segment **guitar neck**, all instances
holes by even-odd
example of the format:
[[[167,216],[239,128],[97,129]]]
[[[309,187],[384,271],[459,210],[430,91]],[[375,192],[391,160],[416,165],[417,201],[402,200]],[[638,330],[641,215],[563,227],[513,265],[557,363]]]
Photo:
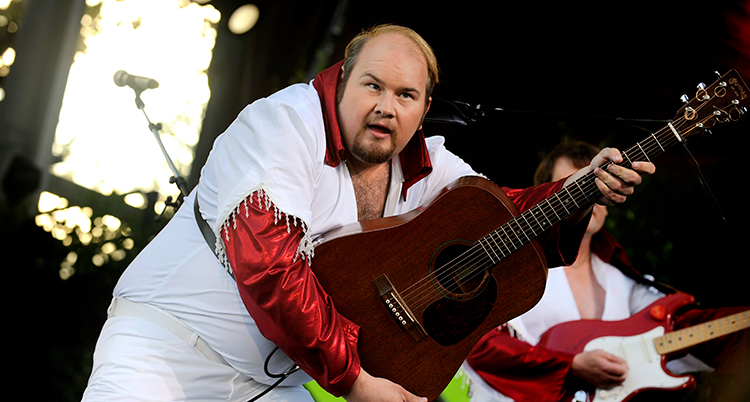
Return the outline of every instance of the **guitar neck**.
[[[684,105],[674,119],[659,130],[622,152],[623,162],[619,165],[630,168],[635,161],[650,161],[671,147],[682,142],[687,138],[718,123],[724,123],[737,120],[747,111],[746,104],[750,103],[749,91],[747,86],[736,71],[732,70],[708,87],[699,84],[695,97]],[[481,267],[490,268],[515,251],[519,249],[560,221],[582,208],[590,206],[593,201],[601,195],[595,183],[595,174],[590,172],[533,207],[512,219],[477,242],[471,251],[485,255],[481,261],[477,261]],[[599,167],[606,170],[611,161]]]
[[[661,355],[679,351],[710,340],[742,330],[750,327],[750,309],[743,312],[721,318],[708,322],[668,333],[653,339],[657,352]]]
[[[590,206],[593,201],[602,195],[595,183],[595,174],[590,172],[575,181],[516,217],[478,241],[477,247],[481,247],[490,259],[486,262],[486,266],[492,266],[516,250],[520,248],[554,225],[582,208]],[[661,129],[645,138],[628,149],[621,152],[624,161],[619,165],[630,168],[635,161],[650,161],[683,140],[673,125],[670,123]],[[600,167],[605,170],[611,162],[607,162]],[[689,126],[687,130],[693,129]]]

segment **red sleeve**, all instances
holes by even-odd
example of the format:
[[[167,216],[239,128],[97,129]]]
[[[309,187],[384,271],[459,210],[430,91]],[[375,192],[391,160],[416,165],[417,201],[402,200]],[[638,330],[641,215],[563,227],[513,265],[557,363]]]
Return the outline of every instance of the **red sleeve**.
[[[278,218],[273,205],[267,210],[248,199],[225,226],[227,233],[222,233],[227,258],[235,274],[240,295],[248,311],[265,337],[272,341],[326,390],[336,396],[341,396],[350,390],[360,371],[360,362],[357,352],[358,326],[337,313],[332,301],[315,278],[304,255],[299,256],[297,251],[304,234],[303,227]]]
[[[574,225],[556,225],[536,238],[544,250],[547,259],[548,267],[556,267],[572,264],[576,259],[579,247],[590,218],[590,214]],[[556,182],[546,183],[523,189],[502,188],[521,213],[527,210],[562,189],[565,179],[564,177]]]
[[[490,386],[517,402],[529,402],[560,401],[564,394],[564,384],[574,356],[575,355],[534,346],[511,336],[505,328],[492,330],[479,340],[467,358],[467,362],[476,373]]]

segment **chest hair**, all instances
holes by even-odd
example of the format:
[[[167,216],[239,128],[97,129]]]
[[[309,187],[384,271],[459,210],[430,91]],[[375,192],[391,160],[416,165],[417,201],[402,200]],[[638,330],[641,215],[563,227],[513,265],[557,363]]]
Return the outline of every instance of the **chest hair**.
[[[390,169],[386,169],[368,174],[352,174],[352,181],[356,198],[358,214],[358,220],[360,221],[384,217],[383,216],[385,204],[390,178]]]

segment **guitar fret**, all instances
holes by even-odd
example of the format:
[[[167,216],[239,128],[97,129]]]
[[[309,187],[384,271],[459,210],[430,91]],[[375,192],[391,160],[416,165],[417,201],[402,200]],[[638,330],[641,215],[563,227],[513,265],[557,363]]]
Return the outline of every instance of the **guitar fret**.
[[[640,142],[636,143],[636,144],[639,148],[648,162],[652,162],[651,161],[647,154],[643,149],[640,144]]]
[[[512,244],[512,241],[506,231],[503,225],[501,228],[506,239]],[[513,253],[512,252],[512,251],[509,246],[508,248],[508,244],[507,242],[503,242],[503,243],[508,251],[509,254]]]
[[[696,341],[695,332],[693,328],[686,328],[686,329],[682,331],[684,332],[686,341],[688,346],[692,346],[696,344]]]
[[[559,215],[557,213],[554,208],[551,204],[549,200],[549,198],[548,198],[544,201],[546,201],[548,205],[555,214],[555,217],[556,215],[558,221],[562,220],[561,219]]]
[[[568,215],[570,214],[570,212],[564,204],[560,198],[558,194],[558,193],[553,194],[555,195],[558,200],[558,201],[565,210]]]
[[[510,224],[514,222],[515,222],[518,227],[519,231],[527,237],[527,240],[530,240],[527,234],[523,231],[518,222],[517,218],[515,218],[510,221],[509,222],[509,226],[510,228],[516,236],[516,237],[519,241],[521,245],[524,244],[523,240],[519,237],[515,230]]]
[[[552,226],[552,223],[544,212],[543,208],[540,205],[537,209],[541,212],[544,218],[543,223],[540,223],[540,225],[544,230],[544,225]],[[536,213],[534,216],[538,223],[540,222],[539,221],[536,215]]]
[[[502,254],[502,250],[498,247],[496,242],[492,236],[491,237],[490,235],[489,240],[492,240],[492,242],[494,245],[494,247],[490,246],[493,252],[498,259],[498,260],[502,260],[506,256]],[[498,255],[498,252],[500,252],[500,255]],[[489,246],[489,242],[488,240],[488,244]]]
[[[716,330],[713,324],[709,322],[705,326],[706,332],[707,330],[707,335],[708,339],[712,339],[716,337]]]
[[[740,328],[736,320],[728,319],[727,319],[725,320],[728,327],[728,331],[731,332],[735,331]]]
[[[653,132],[651,135],[662,150],[663,152],[667,152],[666,151],[659,141],[658,140],[654,134]]]
[[[671,351],[677,350],[676,349],[674,341],[674,338],[672,333],[668,333],[670,334],[667,334],[667,340],[670,352]]]
[[[482,240],[484,240],[486,243],[486,239],[481,239],[479,239],[478,243],[482,247],[484,251],[490,259],[492,261],[493,265],[497,263],[492,257],[492,256],[487,249],[482,243]],[[496,256],[497,258],[497,255]]]
[[[572,195],[567,187],[564,188],[564,189],[568,194],[568,195],[576,206],[578,208],[580,208],[576,202]],[[567,212],[567,207],[566,210]],[[570,213],[569,211],[568,213]]]
[[[576,185],[581,192],[581,194],[586,194],[586,192],[582,189],[580,184],[578,184],[578,180],[575,181]],[[572,202],[576,204],[576,207],[580,208],[581,207],[576,201],[574,197]]]
[[[622,151],[621,154],[625,159],[627,159],[629,164],[632,165],[632,162],[629,157],[625,151]]]
[[[675,341],[675,344],[681,348],[686,348],[684,347],[690,346],[685,344],[685,337],[684,337],[682,332],[677,332],[674,337]]]
[[[489,237],[495,245],[495,249],[501,253],[502,254],[502,258],[501,259],[506,257],[506,256],[503,252],[501,247],[498,244],[495,238],[497,235],[496,231],[494,232],[492,232]]]
[[[693,327],[693,331],[692,331],[697,343],[703,342],[704,340],[704,338],[700,330],[700,328],[694,327]]]
[[[514,235],[516,239],[520,240],[515,232],[515,231],[510,225],[510,224],[512,221],[512,220],[508,222],[509,229],[510,229],[512,234]],[[515,247],[515,242],[510,238],[511,239],[511,243],[514,247],[514,249],[517,249],[516,245]]]
[[[505,247],[508,252],[507,256],[508,254],[509,256],[512,252],[508,246],[507,241],[509,239],[506,232],[505,232],[504,228],[501,227],[500,229],[504,230],[503,231],[504,238],[498,234],[498,236],[500,240],[502,245],[505,246]]]
[[[544,232],[546,229],[547,222],[543,215],[540,220],[539,214],[542,213],[541,208],[538,206],[531,210],[531,215],[534,219],[534,222],[536,222],[536,226],[540,232]]]
[[[702,325],[699,327],[699,331],[701,331],[701,334],[703,338],[703,340],[708,340],[712,339],[712,336],[709,334],[708,329],[706,325]]]
[[[526,223],[529,227],[529,228],[530,229],[536,238],[537,234],[534,230],[533,227],[534,226],[529,223],[525,213],[521,215]]]

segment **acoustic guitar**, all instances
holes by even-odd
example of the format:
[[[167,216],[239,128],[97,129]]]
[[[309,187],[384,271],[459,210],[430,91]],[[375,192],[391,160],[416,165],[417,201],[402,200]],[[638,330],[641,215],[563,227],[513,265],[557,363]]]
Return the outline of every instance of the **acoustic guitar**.
[[[581,320],[562,323],[550,328],[542,335],[538,344],[546,348],[572,353],[577,353],[599,349],[620,357],[626,360],[629,368],[626,380],[620,385],[607,389],[599,389],[592,386],[582,384],[582,391],[589,393],[589,401],[596,402],[617,402],[626,401],[645,391],[675,391],[688,389],[694,386],[694,378],[689,375],[673,375],[666,367],[667,357],[691,347],[750,327],[750,310],[745,311],[679,330],[673,332],[674,316],[676,311],[695,302],[694,297],[683,292],[662,297],[640,312],[622,321]],[[562,401],[571,401],[576,395],[565,395]]]
[[[361,326],[358,349],[362,365],[370,374],[390,379],[416,394],[434,400],[448,384],[478,339],[491,329],[527,311],[537,303],[546,288],[547,264],[536,237],[572,213],[589,206],[600,194],[591,172],[521,214],[499,187],[487,180],[476,177],[463,177],[444,190],[429,206],[403,215],[360,222],[328,232],[317,247],[311,268],[341,314]],[[673,146],[717,123],[736,121],[746,110],[748,87],[733,69],[709,86],[700,85],[695,97],[685,103],[671,122],[623,152],[623,165],[628,167],[635,161],[649,161]]]

